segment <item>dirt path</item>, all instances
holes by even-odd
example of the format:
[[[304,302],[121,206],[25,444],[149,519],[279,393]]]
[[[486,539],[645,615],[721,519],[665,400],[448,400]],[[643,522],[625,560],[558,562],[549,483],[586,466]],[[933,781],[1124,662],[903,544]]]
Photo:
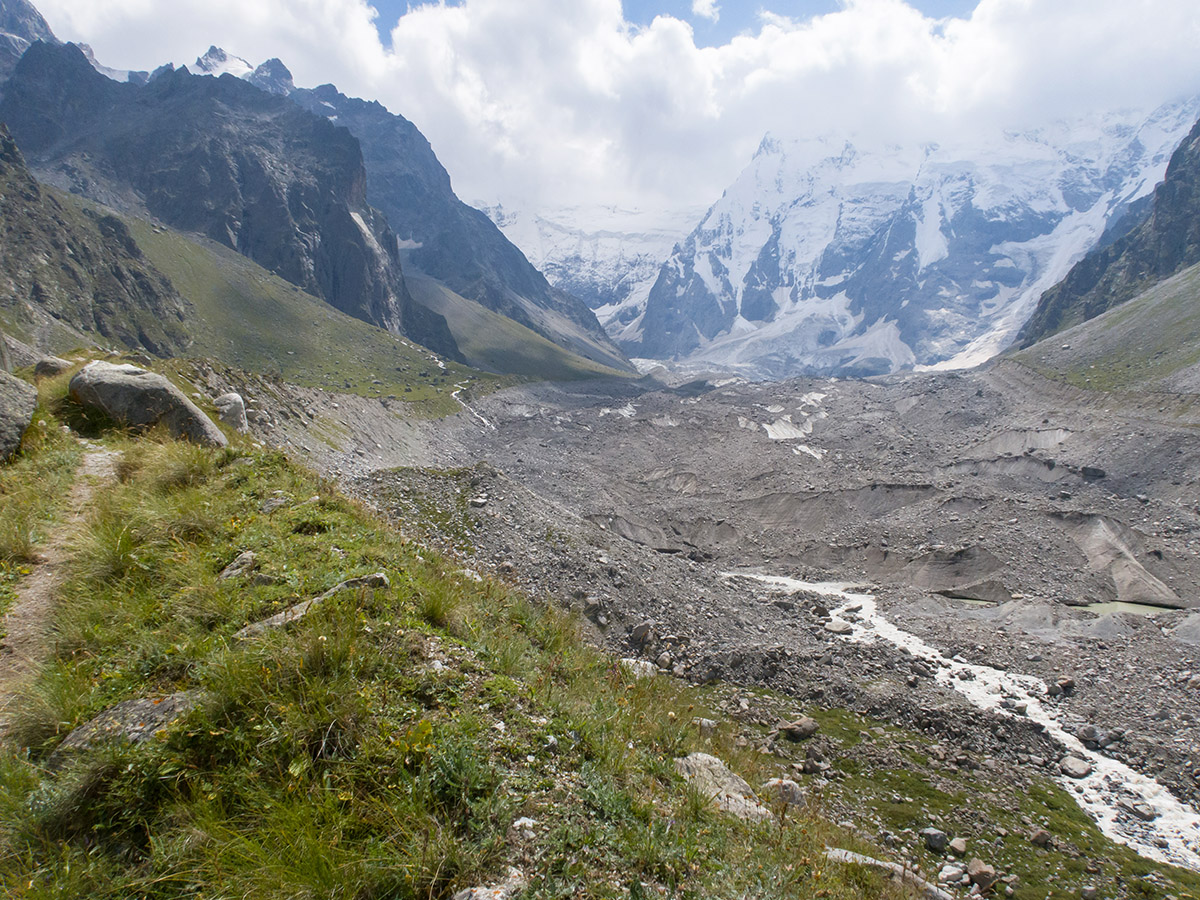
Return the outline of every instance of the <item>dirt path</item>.
[[[7,713],[17,685],[35,669],[43,654],[48,625],[58,590],[66,576],[70,538],[75,527],[85,513],[97,487],[114,479],[119,452],[99,448],[88,450],[80,464],[70,493],[65,520],[53,530],[39,560],[30,573],[17,587],[17,598],[4,618],[0,633],[4,635],[0,648],[0,736],[7,730]]]

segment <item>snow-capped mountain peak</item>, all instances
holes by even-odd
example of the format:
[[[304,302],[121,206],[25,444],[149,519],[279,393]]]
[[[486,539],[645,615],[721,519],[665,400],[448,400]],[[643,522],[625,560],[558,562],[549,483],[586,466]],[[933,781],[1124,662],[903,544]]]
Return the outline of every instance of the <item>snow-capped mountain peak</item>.
[[[224,49],[214,46],[210,46],[209,50],[202,56],[197,59],[194,65],[195,74],[206,74],[217,76],[224,74],[230,74],[238,78],[247,78],[255,72],[255,67],[245,60],[235,55],[227,53]]]
[[[638,324],[641,337],[624,334],[630,355],[727,367],[758,377],[780,377],[805,372],[876,374],[904,368],[972,366],[990,357],[1010,343],[1041,295],[1099,240],[1107,227],[1160,181],[1171,153],[1200,113],[1200,97],[1145,113],[1117,112],[1022,132],[979,134],[961,140],[885,145],[850,136],[785,141],[768,135],[745,170],[662,266]]]

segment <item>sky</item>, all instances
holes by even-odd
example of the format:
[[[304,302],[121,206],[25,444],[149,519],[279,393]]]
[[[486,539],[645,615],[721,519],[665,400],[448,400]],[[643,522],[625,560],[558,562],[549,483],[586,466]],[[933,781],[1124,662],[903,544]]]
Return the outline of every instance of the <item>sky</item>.
[[[90,43],[101,61],[116,68],[151,69],[166,61],[189,63],[214,43],[254,63],[279,56],[302,87],[331,82],[348,94],[376,100],[413,121],[432,143],[463,200],[539,209],[599,204],[648,209],[698,209],[712,203],[746,165],[764,137],[845,136],[868,143],[943,140],[998,128],[1022,128],[1109,108],[1147,108],[1200,92],[1200,4],[1192,0],[629,0],[169,0],[34,0],[60,38]]]

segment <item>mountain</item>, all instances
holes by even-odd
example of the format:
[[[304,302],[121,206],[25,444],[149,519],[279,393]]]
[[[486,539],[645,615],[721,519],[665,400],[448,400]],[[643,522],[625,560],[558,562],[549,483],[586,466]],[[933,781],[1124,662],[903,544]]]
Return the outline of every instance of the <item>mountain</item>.
[[[405,117],[391,113],[381,104],[348,97],[329,84],[312,89],[296,89],[286,65],[274,58],[257,67],[214,46],[195,63],[198,72],[234,75],[273,93],[285,95],[301,107],[349,130],[362,146],[368,199],[383,212],[401,241],[404,262],[460,295],[508,318],[580,356],[607,366],[629,371],[630,366],[586,306],[568,292],[553,287],[484,213],[463,203],[452,190],[451,180],[426,138]],[[451,318],[452,331],[460,326]]]
[[[757,377],[783,377],[802,372],[867,375],[918,367],[958,367],[978,364],[1006,347],[1028,317],[1040,295],[1101,239],[1107,225],[1122,216],[1160,180],[1170,155],[1200,111],[1200,101],[1167,104],[1149,115],[1121,113],[957,145],[858,146],[842,140],[764,141],[748,167],[662,267],[648,299],[639,340],[624,347],[632,355],[732,368]]]
[[[5,224],[0,234],[0,315],[8,332],[45,350],[67,349],[99,338],[108,343],[163,355],[185,349],[191,341],[183,324],[189,308],[169,280],[147,260],[120,218],[70,207],[34,180],[7,129],[0,124],[0,220]]]
[[[38,41],[53,43],[58,42],[51,29],[36,8],[25,0],[0,0],[0,81],[7,79],[21,57],[31,44]]]
[[[186,70],[160,71],[146,85],[116,82],[97,72],[78,48],[36,43],[25,53],[6,85],[0,113],[41,179],[115,208],[147,213],[172,227],[201,234],[254,260],[272,272],[352,315],[456,358],[457,349],[443,318],[413,302],[401,274],[398,242],[382,214],[366,204],[366,177],[358,142],[344,129],[234,77],[197,77]]]
[[[481,207],[502,231],[555,286],[583,300],[592,309],[608,333],[618,343],[636,338],[645,303],[663,262],[705,210],[633,210],[616,207],[568,207],[536,210],[504,203],[492,203]]]
[[[1171,159],[1163,182],[1155,190],[1147,213],[1133,221],[1120,237],[1095,249],[1074,266],[1065,278],[1042,296],[1035,311],[1019,337],[1021,346],[1028,347],[1058,330],[1092,318],[1127,301],[1186,268],[1200,262],[1200,123],[1198,121]]]

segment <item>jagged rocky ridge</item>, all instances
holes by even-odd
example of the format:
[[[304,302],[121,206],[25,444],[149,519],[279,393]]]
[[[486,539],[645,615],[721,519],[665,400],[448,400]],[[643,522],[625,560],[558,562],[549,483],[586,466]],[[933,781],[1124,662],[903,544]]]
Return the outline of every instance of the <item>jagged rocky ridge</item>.
[[[1166,105],[1147,117],[1123,114],[1004,136],[972,146],[929,145],[868,149],[846,142],[765,140],[749,166],[665,264],[649,297],[638,343],[625,345],[630,355],[688,360],[733,368],[758,377],[782,377],[800,372],[871,375],[910,367],[973,365],[996,354],[1011,341],[1041,295],[1101,238],[1106,226],[1152,189],[1200,108],[1195,100]]]
[[[1033,315],[1021,333],[1020,345],[1027,348],[1057,331],[1090,319],[1133,298],[1149,288],[1200,261],[1200,125],[1199,121],[1172,157],[1163,182],[1156,189],[1148,212],[1133,222],[1128,230],[1115,240],[1095,249],[1073,267],[1065,279],[1043,294]]]
[[[368,200],[383,212],[402,243],[404,260],[457,293],[515,321],[582,356],[625,370],[629,364],[609,339],[590,310],[574,296],[552,286],[486,215],[462,202],[453,191],[450,178],[428,142],[415,125],[379,104],[345,96],[329,83],[310,90],[296,88],[288,69],[276,58],[255,67],[215,46],[196,62],[198,72],[234,75],[270,92],[287,96],[299,106],[348,129],[362,146]]]
[[[453,358],[458,352],[444,320],[412,301],[401,273],[398,242],[383,216],[366,203],[366,180],[359,143],[343,129],[236,78],[209,78],[163,69],[144,86],[113,81],[96,71],[78,47],[36,43],[25,53],[6,86],[0,112],[42,180],[114,207],[146,212],[173,227],[202,234],[233,249],[349,314],[411,338]]]
[[[86,337],[98,335],[114,343],[162,355],[179,352],[189,344],[184,320],[188,307],[169,280],[147,261],[122,222],[114,216],[68,207],[34,180],[7,129],[0,123],[0,295],[0,310],[8,323],[22,338],[39,345],[71,340],[63,331]]]

